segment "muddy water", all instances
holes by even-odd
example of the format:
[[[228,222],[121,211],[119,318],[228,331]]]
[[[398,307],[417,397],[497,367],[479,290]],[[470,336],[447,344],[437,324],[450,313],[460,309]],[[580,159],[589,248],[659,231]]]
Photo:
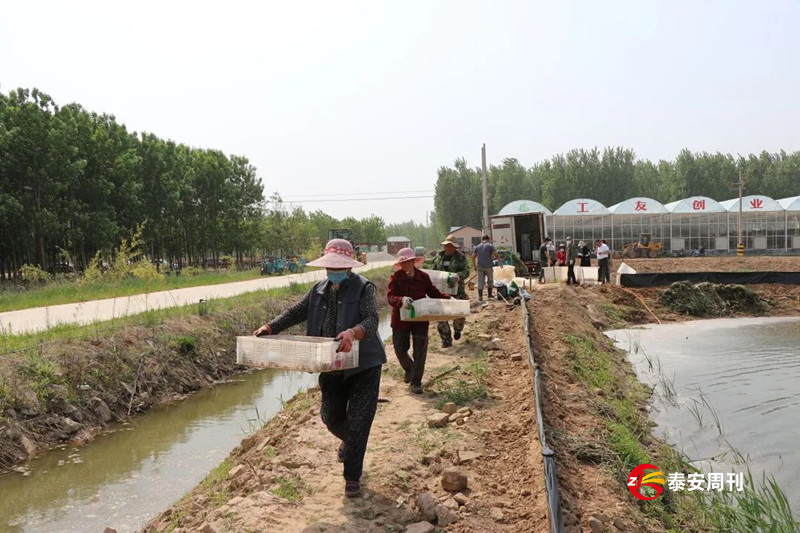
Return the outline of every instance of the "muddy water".
[[[740,470],[729,451],[731,446],[750,458],[753,474],[761,470],[773,475],[786,494],[794,511],[800,508],[800,453],[797,443],[800,414],[800,319],[722,319],[653,326],[643,329],[611,331],[607,334],[626,350],[641,380],[656,387],[651,416],[671,443],[696,462],[703,472]]]
[[[107,526],[116,528],[120,533],[137,531],[150,519],[194,487],[237,446],[246,434],[280,411],[282,400],[287,400],[299,391],[316,385],[318,376],[304,373],[264,370],[236,376],[231,381],[194,394],[181,402],[155,409],[124,424],[118,425],[86,446],[53,451],[27,464],[25,474],[16,472],[0,477],[0,532],[101,532]],[[388,317],[380,322],[382,339],[389,336]]]

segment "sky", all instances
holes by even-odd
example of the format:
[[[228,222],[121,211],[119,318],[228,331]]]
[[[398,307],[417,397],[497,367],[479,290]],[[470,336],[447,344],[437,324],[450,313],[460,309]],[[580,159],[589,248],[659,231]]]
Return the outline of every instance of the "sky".
[[[739,1],[485,1],[459,0],[243,2],[239,1],[70,1],[6,2],[0,13],[0,91],[37,87],[62,105],[75,101],[91,111],[111,113],[131,130],[247,157],[256,168],[268,195],[275,192],[307,210],[322,210],[338,218],[379,215],[388,223],[412,220],[423,223],[432,208],[437,169],[463,156],[471,166],[480,166],[480,146],[486,142],[489,165],[513,156],[527,166],[571,149],[622,145],[649,159],[672,159],[681,150],[733,153],[800,150],[800,2],[795,0]]]

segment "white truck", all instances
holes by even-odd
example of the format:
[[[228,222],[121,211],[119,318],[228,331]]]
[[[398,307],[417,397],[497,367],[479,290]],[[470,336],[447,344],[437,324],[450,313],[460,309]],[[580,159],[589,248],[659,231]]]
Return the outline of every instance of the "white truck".
[[[502,251],[510,251],[517,254],[528,267],[530,272],[538,269],[539,257],[538,250],[547,234],[546,222],[544,213],[534,213],[528,212],[519,214],[495,215],[490,217],[490,221],[494,245],[502,255]]]

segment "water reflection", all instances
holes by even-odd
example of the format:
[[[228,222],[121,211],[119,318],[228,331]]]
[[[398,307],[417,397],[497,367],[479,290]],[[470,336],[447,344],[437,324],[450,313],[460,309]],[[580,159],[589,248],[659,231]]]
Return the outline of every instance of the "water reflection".
[[[154,409],[126,424],[119,424],[93,442],[80,448],[70,447],[50,452],[28,464],[29,476],[14,472],[0,477],[0,532],[68,532],[101,531],[107,526],[116,528],[120,533],[138,531],[147,521],[191,489],[225,458],[251,428],[274,416],[281,409],[281,400],[287,400],[300,390],[316,385],[318,376],[304,373],[264,370],[233,377],[233,381],[194,394],[183,401]],[[391,333],[388,317],[382,317],[379,332],[385,340]]]
[[[99,520],[91,529],[112,525],[122,531],[134,531],[156,512],[181,496],[198,482],[236,446],[249,428],[248,419],[256,421],[256,408],[261,418],[272,417],[281,408],[281,398],[288,399],[299,390],[315,384],[315,375],[265,370],[242,376],[234,382],[196,393],[187,400],[157,409],[125,425],[119,425],[87,446],[56,451],[30,463],[30,476],[15,474],[0,479],[0,515],[9,520],[7,531],[86,531],[86,524]]]
[[[691,458],[698,460],[715,459],[710,465],[718,471],[730,471],[733,466],[730,446],[750,457],[754,466],[774,475],[795,509],[800,508],[800,452],[796,445],[795,421],[800,418],[800,319],[721,319],[655,326],[634,330],[622,330],[607,332],[621,347],[627,350],[641,380],[655,387],[656,395],[652,416],[668,439]]]

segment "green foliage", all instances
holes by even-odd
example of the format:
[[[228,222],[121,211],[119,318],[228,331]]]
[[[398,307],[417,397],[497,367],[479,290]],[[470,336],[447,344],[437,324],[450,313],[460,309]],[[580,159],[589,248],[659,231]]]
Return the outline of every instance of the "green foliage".
[[[183,354],[187,354],[192,352],[196,350],[197,344],[197,338],[192,336],[179,336],[174,338],[172,342],[173,348]]]
[[[22,375],[26,377],[33,387],[40,401],[44,405],[50,394],[51,386],[64,382],[58,367],[53,361],[43,358],[38,351],[29,351],[21,369]]]
[[[671,161],[662,160],[656,163],[637,158],[633,150],[620,147],[609,147],[602,149],[576,149],[537,163],[526,169],[515,158],[505,158],[500,166],[491,165],[488,170],[487,182],[490,199],[490,213],[494,214],[511,201],[525,199],[539,201],[554,211],[571,199],[588,197],[610,206],[633,196],[649,196],[666,203],[695,195],[702,195],[722,200],[732,197],[730,184],[738,180],[739,172],[743,172],[749,191],[777,198],[797,195],[796,183],[800,182],[800,152],[761,153],[740,157],[719,153],[693,153],[685,148]],[[444,233],[452,226],[471,224],[480,227],[482,213],[480,169],[468,167],[465,159],[457,159],[451,167],[440,167],[434,195],[439,233]]]
[[[192,277],[196,277],[201,275],[204,271],[203,269],[197,266],[189,266],[182,269],[181,274],[183,276]]]
[[[43,270],[34,265],[24,264],[20,269],[23,281],[32,284],[44,284],[50,279],[49,275]]]

